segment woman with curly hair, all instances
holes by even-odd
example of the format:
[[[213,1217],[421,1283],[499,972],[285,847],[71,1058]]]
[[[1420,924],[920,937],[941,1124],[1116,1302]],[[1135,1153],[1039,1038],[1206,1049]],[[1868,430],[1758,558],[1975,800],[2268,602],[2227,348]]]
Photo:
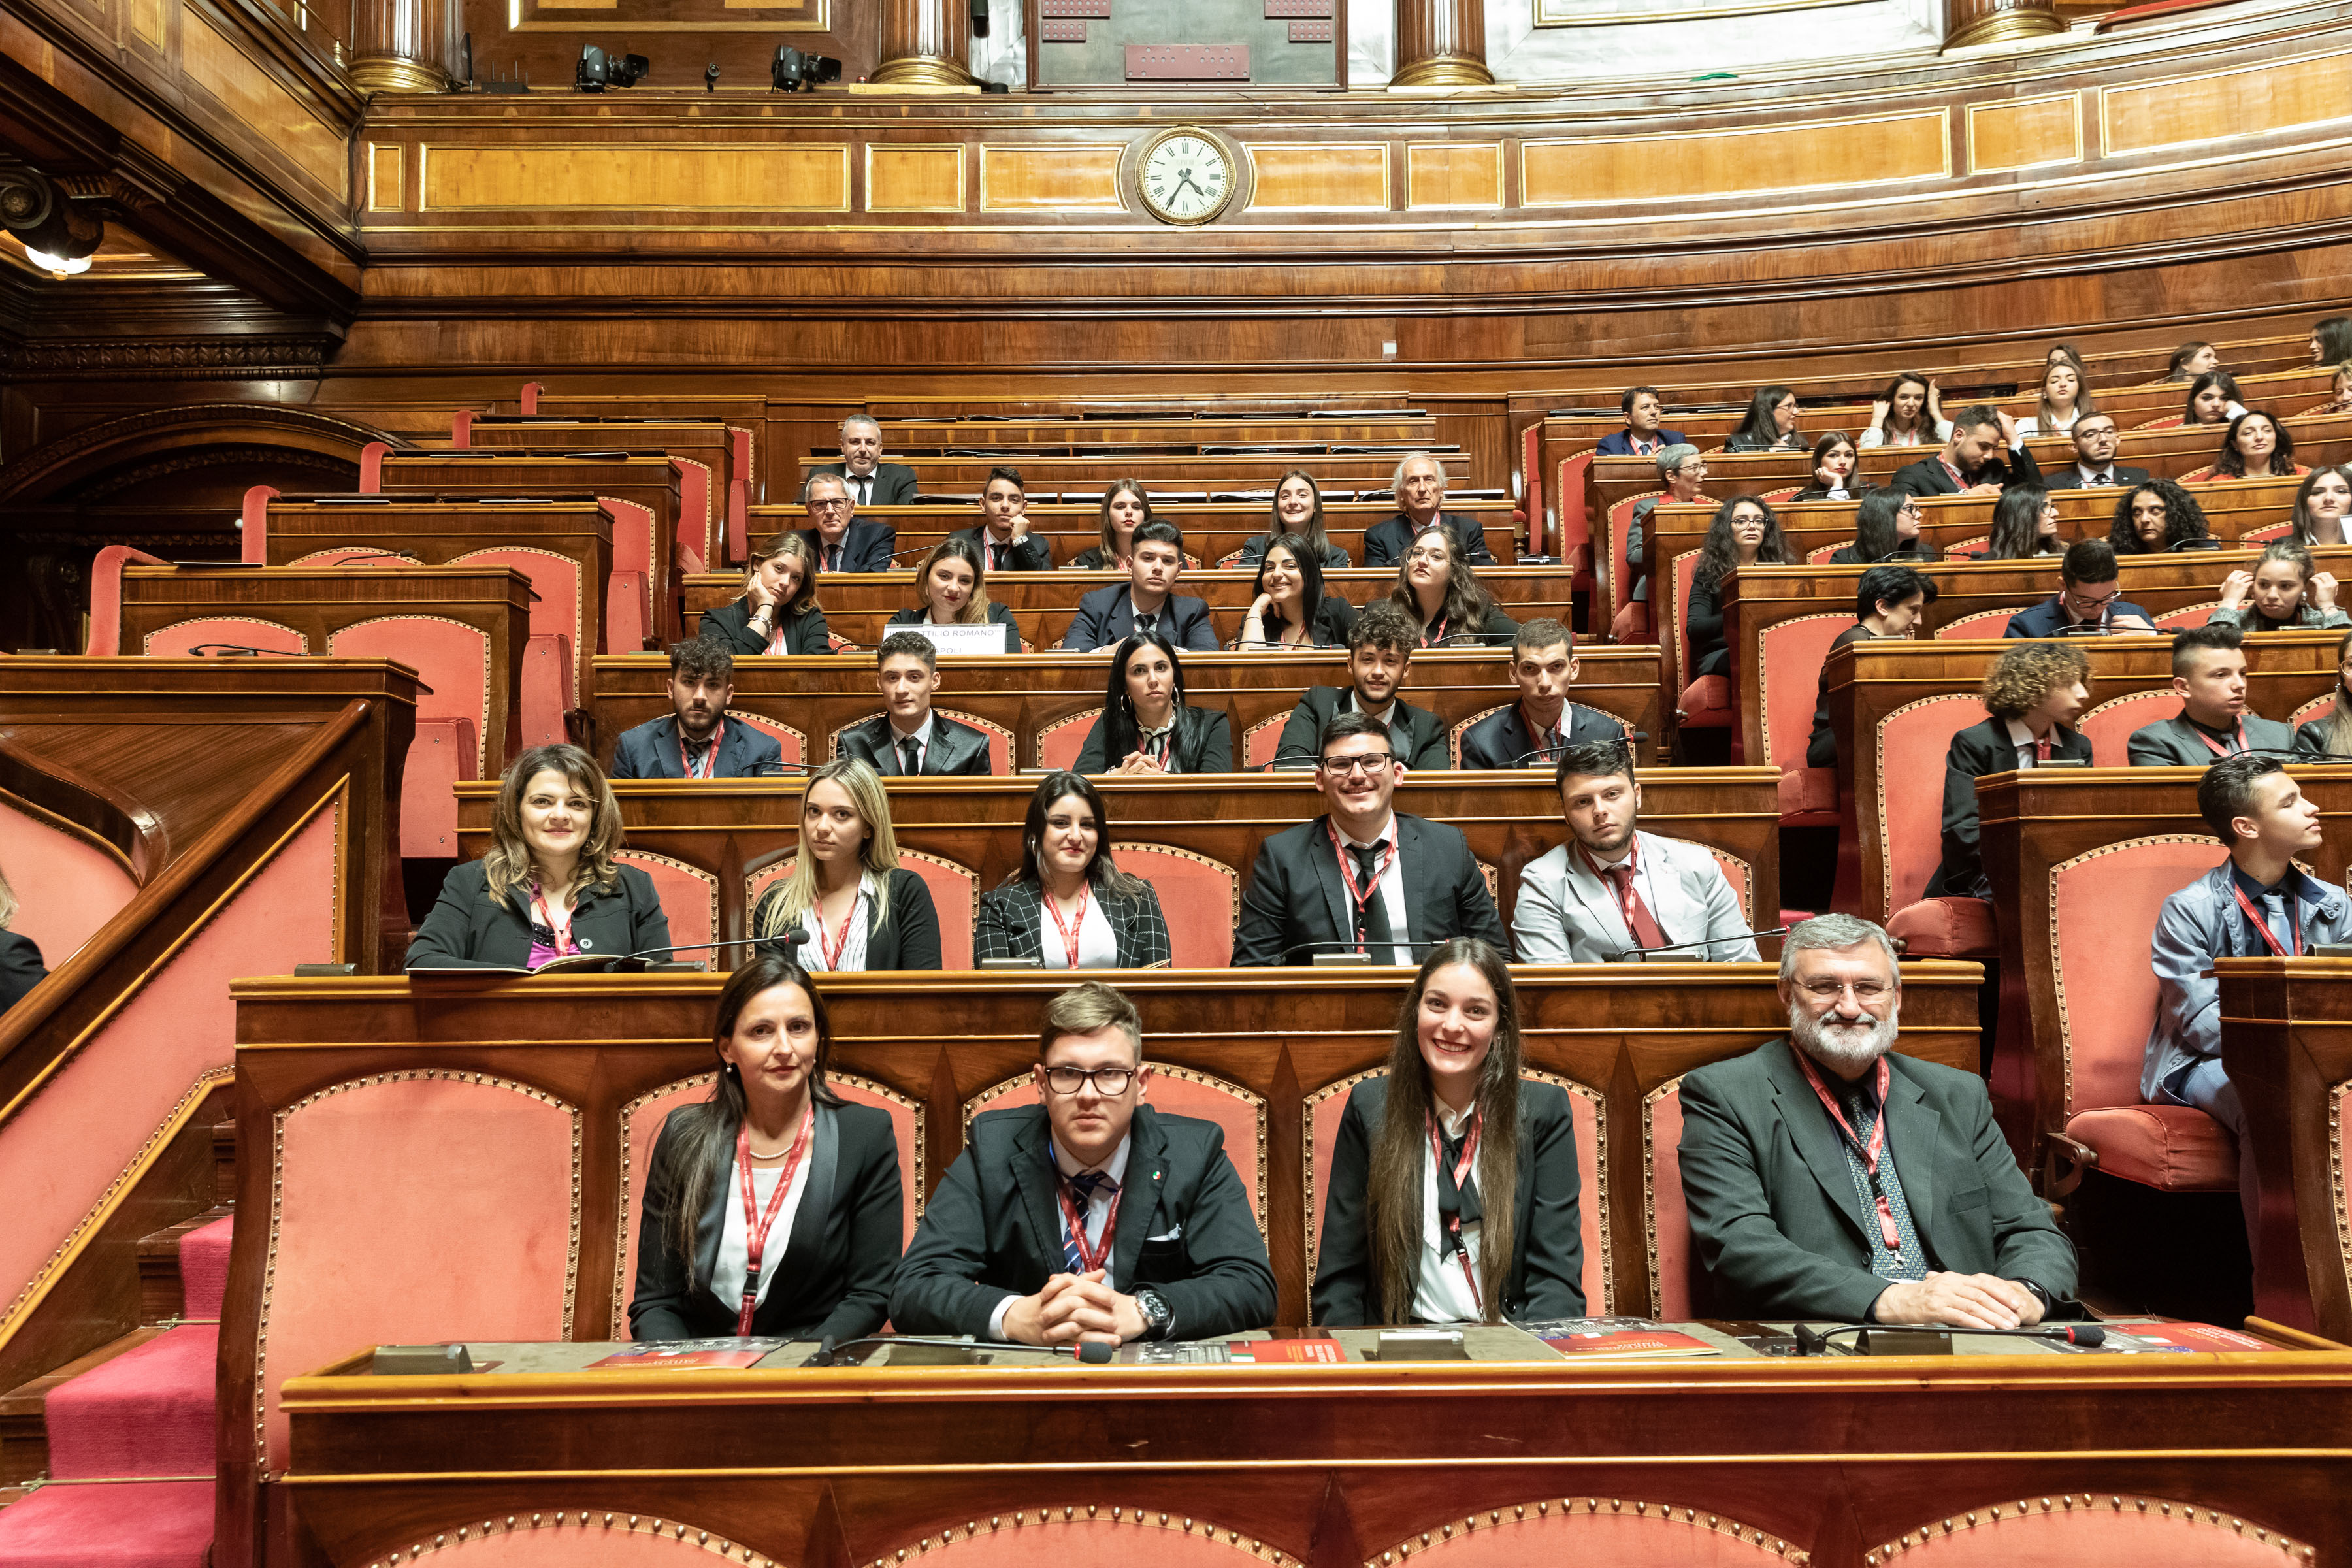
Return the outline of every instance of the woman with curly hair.
[[[1517,622],[1501,612],[1464,556],[1462,544],[1452,525],[1435,521],[1418,530],[1400,563],[1398,578],[1389,596],[1423,627],[1422,647],[1503,646],[1517,632]]]
[[[2210,527],[2200,505],[2184,488],[2170,479],[2150,479],[2135,486],[2117,501],[2108,539],[2118,556],[2168,552],[2210,538]]]
[[[2066,640],[2032,640],[2004,651],[1983,679],[1979,695],[1990,717],[1954,735],[1948,752],[1942,825],[1943,860],[1927,889],[1927,896],[1992,897],[1979,851],[1977,780],[1988,774],[2033,767],[2050,760],[2091,763],[2092,744],[2069,725],[2088,701],[2089,663],[2082,648]]]
[[[1700,550],[1685,618],[1691,661],[1689,677],[1726,673],[1729,662],[1721,601],[1725,579],[1741,565],[1796,563],[1770,506],[1757,496],[1740,494],[1720,504]]]

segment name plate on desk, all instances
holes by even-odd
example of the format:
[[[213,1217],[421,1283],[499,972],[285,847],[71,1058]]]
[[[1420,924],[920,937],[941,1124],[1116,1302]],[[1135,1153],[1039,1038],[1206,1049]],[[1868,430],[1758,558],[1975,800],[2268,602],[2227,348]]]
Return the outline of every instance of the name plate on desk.
[[[938,656],[961,657],[1005,654],[1010,651],[1009,643],[1013,628],[997,624],[983,623],[970,625],[921,625],[895,628],[921,637],[930,641]]]

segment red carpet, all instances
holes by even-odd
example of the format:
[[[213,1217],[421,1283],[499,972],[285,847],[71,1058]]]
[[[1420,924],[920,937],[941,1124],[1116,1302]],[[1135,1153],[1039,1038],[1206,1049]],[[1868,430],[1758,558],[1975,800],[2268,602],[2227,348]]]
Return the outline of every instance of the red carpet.
[[[210,1481],[49,1486],[0,1510],[0,1563],[10,1568],[201,1568],[214,1534],[214,1487]]]
[[[214,1407],[218,1329],[212,1324],[177,1328],[61,1385],[47,1396],[45,1416],[50,1452],[49,1476],[61,1479],[141,1476],[211,1476],[215,1462]]]
[[[235,1217],[227,1215],[180,1237],[179,1266],[184,1284],[184,1302],[183,1316],[191,1319],[217,1319],[221,1314]]]

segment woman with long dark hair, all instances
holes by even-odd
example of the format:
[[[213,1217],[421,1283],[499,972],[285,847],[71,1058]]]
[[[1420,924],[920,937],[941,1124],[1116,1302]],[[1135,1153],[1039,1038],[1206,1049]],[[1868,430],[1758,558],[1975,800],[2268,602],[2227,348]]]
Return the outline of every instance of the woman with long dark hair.
[[[1864,449],[1886,446],[1933,446],[1949,437],[1950,423],[1942,415],[1939,389],[1932,379],[1913,372],[1897,374],[1880,398],[1874,403],[1871,422],[1862,432],[1857,444]]]
[[[1186,702],[1181,658],[1174,646],[1158,632],[1132,634],[1120,643],[1108,665],[1105,708],[1088,731],[1075,765],[1078,773],[1214,773],[1233,771],[1229,719],[1223,709],[1193,708]]]
[[[2352,631],[2339,640],[2337,654],[2338,681],[2329,710],[2296,727],[2294,749],[2298,756],[2326,760],[2352,759]]]
[[[1813,482],[1791,498],[1797,500],[1854,499],[1868,493],[1874,489],[1858,472],[1858,450],[1853,439],[1841,430],[1823,434],[1815,443],[1812,453]]]
[[[2305,472],[2294,460],[2294,437],[2284,425],[2264,411],[2246,410],[2231,420],[2210,474],[2214,479],[2267,476],[2290,477]]]
[[[1386,1075],[1367,1079],[1350,1090],[1333,1152],[1312,1301],[1315,1321],[1330,1327],[1435,1321],[1499,1322],[1580,1317],[1584,1312],[1577,1154],[1569,1095],[1555,1084],[1523,1080],[1518,1007],[1505,957],[1482,939],[1454,937],[1430,952],[1401,1005]]]
[[[977,959],[1036,959],[1046,969],[1166,967],[1172,960],[1162,906],[1150,882],[1119,869],[1112,857],[1113,837],[1106,802],[1097,787],[1078,772],[1056,771],[1041,779],[1026,810],[1020,869],[981,897],[974,941]]]
[[[1701,548],[1685,616],[1692,677],[1726,673],[1729,665],[1721,601],[1724,580],[1740,565],[1795,563],[1771,507],[1754,494],[1731,497],[1718,507]]]
[[[1801,449],[1806,445],[1798,429],[1799,407],[1793,390],[1785,386],[1767,386],[1756,392],[1739,427],[1727,437],[1724,449],[1728,453]]]
[[[1346,600],[1325,593],[1323,565],[1318,563],[1312,542],[1304,535],[1285,533],[1266,547],[1258,562],[1252,600],[1238,646],[1240,651],[1343,646],[1357,612]]]
[[[845,1102],[826,1086],[832,1041],[826,1011],[808,973],[785,956],[759,951],[730,977],[719,996],[711,1035],[719,1067],[710,1098],[671,1111],[664,1120],[648,1170],[637,1241],[637,1272],[629,1313],[635,1340],[655,1342],[741,1336],[845,1342],[873,1334],[885,1321],[903,1240],[902,1190],[894,1129],[886,1110]]]
[[[2048,491],[2039,487],[2020,485],[2004,489],[1995,502],[1990,535],[1982,559],[2022,559],[2043,554],[2063,554],[2065,544],[2059,537],[2059,510]]]
[[[1398,578],[1389,595],[1423,628],[1423,647],[1443,647],[1452,643],[1465,647],[1500,646],[1517,633],[1517,623],[1503,613],[1477,579],[1454,528],[1442,522],[1432,522],[1417,531],[1399,564]]]
[[[1865,496],[1858,508],[1854,542],[1832,553],[1829,564],[1874,564],[1892,560],[1933,559],[1934,552],[1919,537],[1924,519],[1916,496],[1888,488]]]
[[[1131,541],[1135,529],[1154,519],[1150,500],[1139,480],[1124,478],[1114,482],[1103,494],[1098,508],[1099,536],[1097,544],[1074,557],[1064,569],[1129,571],[1132,550]]]
[[[2185,425],[2224,426],[2245,411],[2241,401],[2242,392],[2232,377],[2226,372],[2216,370],[2200,374],[2191,384],[2180,418],[2152,422],[2150,428],[2174,427]]]
[[[1255,566],[1273,545],[1287,536],[1306,538],[1315,557],[1325,569],[1345,569],[1353,563],[1347,551],[1328,539],[1319,486],[1306,470],[1294,468],[1280,476],[1271,504],[1266,531],[1245,542],[1241,551],[1241,566]]]
[[[2183,487],[2169,479],[2151,479],[2136,485],[2118,500],[2111,523],[2109,541],[2118,556],[2168,552],[2184,544],[2210,539],[2210,527],[2199,503]]]
[[[2316,365],[2339,363],[2352,357],[2352,315],[2338,315],[2320,320],[2313,328],[2310,340],[2311,363]]]
[[[2347,515],[2352,512],[2352,468],[2328,465],[2315,467],[2300,485],[2291,511],[2292,539],[2306,546],[2336,545],[2352,542],[2352,530],[2347,530]]]

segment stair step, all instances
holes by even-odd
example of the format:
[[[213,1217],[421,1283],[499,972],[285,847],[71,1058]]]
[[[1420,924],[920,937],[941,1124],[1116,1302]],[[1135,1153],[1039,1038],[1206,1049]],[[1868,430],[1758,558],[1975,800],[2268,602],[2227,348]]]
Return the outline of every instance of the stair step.
[[[143,1326],[41,1377],[0,1394],[0,1487],[12,1487],[47,1476],[49,1468],[48,1439],[45,1419],[47,1397],[51,1391],[73,1378],[94,1370],[158,1338],[164,1330]]]
[[[149,1324],[192,1315],[186,1303],[186,1289],[181,1264],[181,1243],[183,1237],[233,1215],[233,1207],[224,1205],[141,1238],[137,1249],[141,1283],[141,1322]],[[193,1315],[215,1316],[216,1310]]]
[[[189,1324],[173,1330],[50,1391],[43,1403],[52,1479],[99,1479],[140,1476],[161,1478],[209,1475],[215,1463],[215,1394],[219,1333],[217,1326]]]
[[[14,1568],[204,1568],[209,1555],[214,1526],[214,1483],[208,1480],[143,1481],[47,1485],[0,1510],[0,1563]]]

